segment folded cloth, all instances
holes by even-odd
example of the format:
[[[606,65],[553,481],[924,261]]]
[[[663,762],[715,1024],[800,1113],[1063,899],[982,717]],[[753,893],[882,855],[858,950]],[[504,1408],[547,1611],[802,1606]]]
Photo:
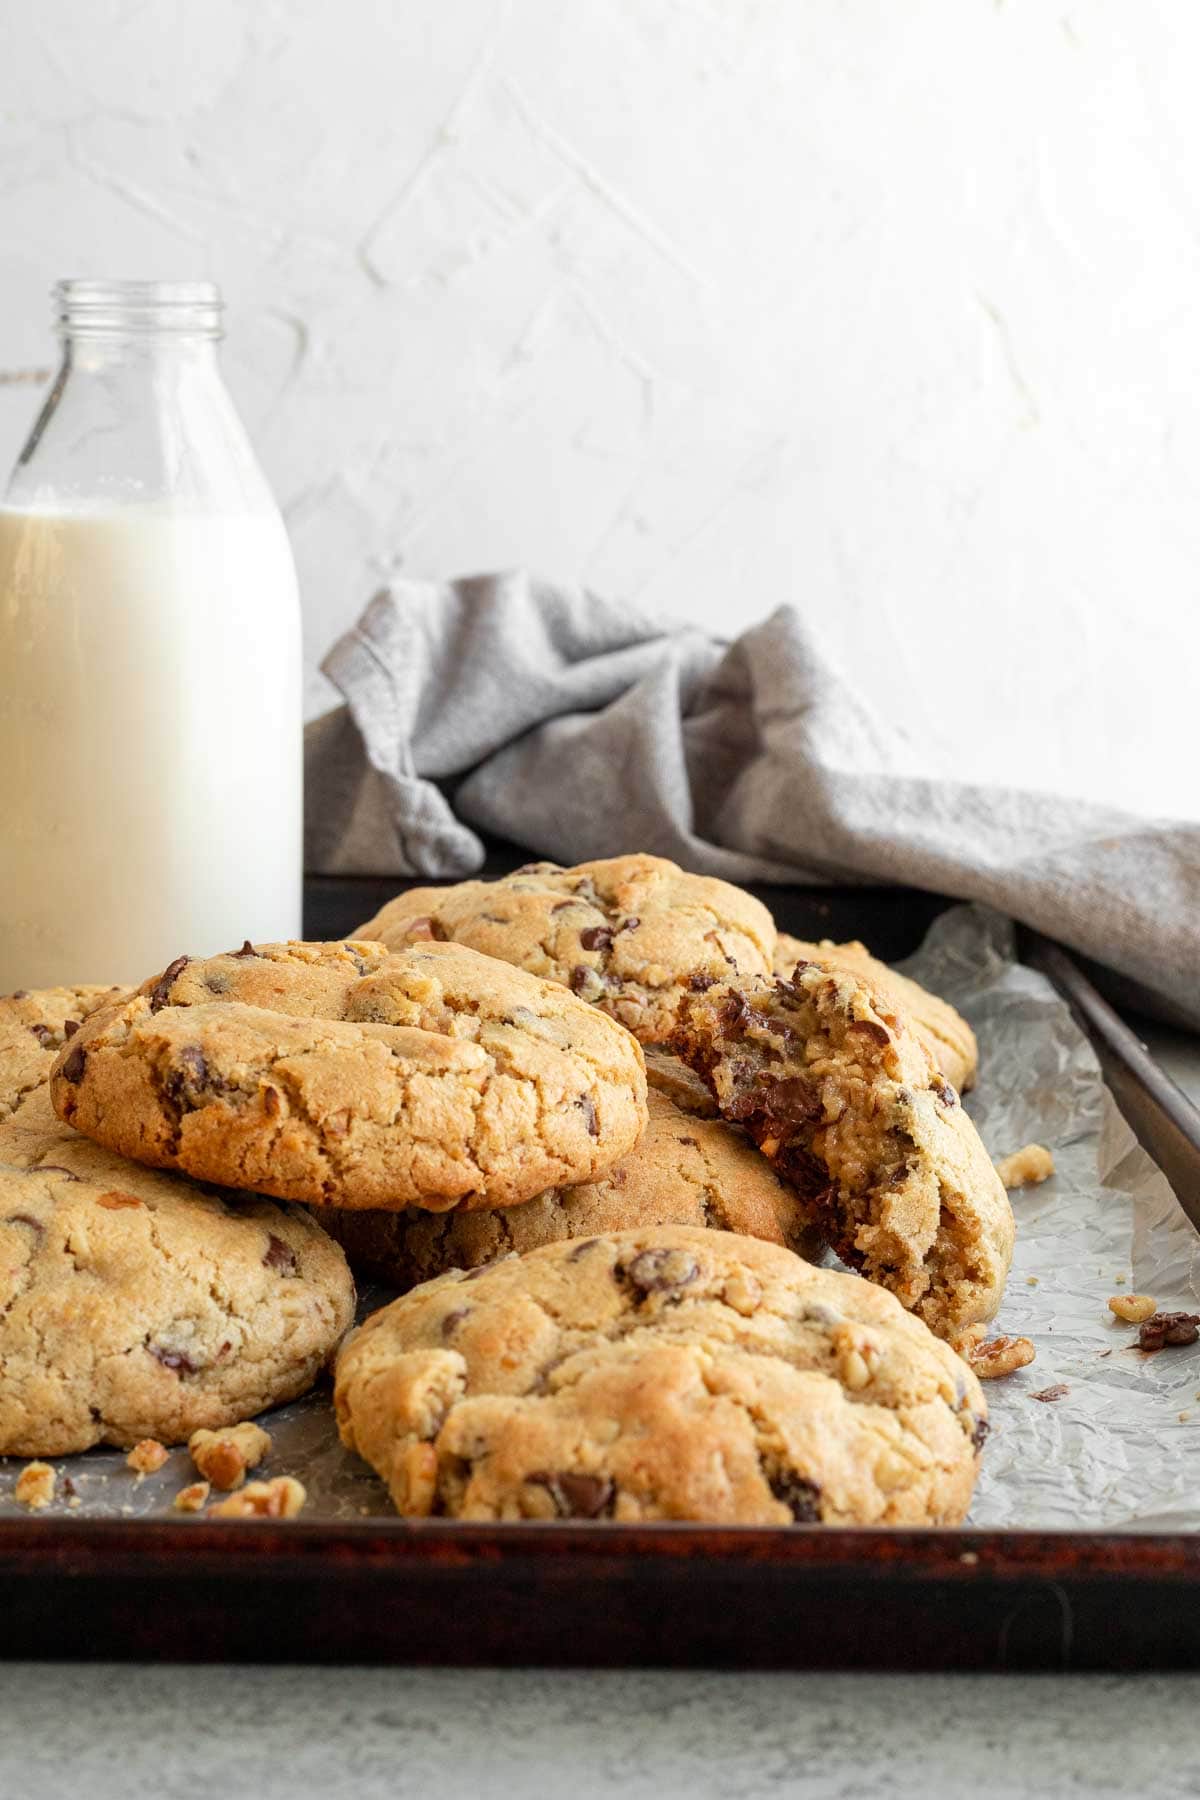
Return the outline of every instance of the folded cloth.
[[[564,864],[640,848],[737,883],[886,881],[985,902],[1125,975],[1172,1016],[1200,1028],[1200,824],[1149,818],[1044,793],[924,777],[911,771],[912,749],[894,726],[877,716],[816,647],[797,611],[785,606],[729,644],[573,588],[552,586],[517,573],[438,584],[404,580],[378,594],[322,666],[347,703],[307,727],[307,863],[311,872],[460,878],[478,869],[485,854],[477,830],[512,839]]]

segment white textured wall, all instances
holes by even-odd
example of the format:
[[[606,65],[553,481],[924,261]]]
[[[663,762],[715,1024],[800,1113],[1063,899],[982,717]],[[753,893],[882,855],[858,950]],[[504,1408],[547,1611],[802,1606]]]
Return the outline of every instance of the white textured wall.
[[[1200,9],[1185,0],[240,0],[0,2],[0,459],[16,453],[50,357],[45,288],[59,273],[214,275],[232,305],[226,371],[290,521],[305,591],[310,659],[314,663],[387,571],[449,573],[520,561],[732,630],[787,599],[805,609],[872,697],[906,720],[927,761],[1198,812],[1194,741],[1200,557]],[[314,674],[310,706],[329,700]]]

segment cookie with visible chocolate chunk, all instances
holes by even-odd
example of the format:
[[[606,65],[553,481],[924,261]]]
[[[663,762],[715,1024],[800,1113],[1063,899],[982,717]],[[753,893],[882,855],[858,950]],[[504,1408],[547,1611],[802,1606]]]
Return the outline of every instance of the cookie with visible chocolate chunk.
[[[40,1144],[25,1130],[30,1166],[0,1163],[0,1455],[58,1456],[105,1444],[127,1447],[146,1439],[180,1443],[198,1428],[224,1426],[296,1397],[311,1387],[353,1318],[354,1287],[344,1255],[305,1211],[246,1196],[229,1197],[132,1165],[53,1121]]]
[[[789,980],[713,984],[691,993],[682,1009],[673,1047],[706,1079],[725,1118],[742,1125],[804,1201],[807,1215],[847,1263],[891,1290],[939,1334],[948,1337],[996,1313],[1011,1260],[1015,1225],[1008,1197],[958,1097],[915,1034],[866,981],[854,974],[812,961],[798,965]]]
[[[564,868],[549,862],[529,864],[500,880],[463,882],[450,887],[413,889],[391,900],[359,934],[395,948],[419,939],[453,940],[561,984],[624,1023],[645,1044],[660,1042],[668,1035],[687,978],[698,971],[716,977],[770,973],[777,932],[767,909],[751,895],[722,880],[689,874],[667,859],[638,853]]]
[[[554,1189],[512,1208],[433,1214],[413,1209],[400,1212],[324,1210],[321,1222],[344,1247],[353,1268],[402,1289],[455,1267],[475,1268],[513,1251],[523,1252],[548,1243],[636,1226],[693,1225],[743,1233],[788,1246],[803,1255],[816,1255],[822,1246],[803,1220],[801,1202],[742,1132],[717,1119],[692,1117],[652,1085],[647,1130],[638,1144],[612,1167],[589,1183]]]
[[[845,1273],[816,1269],[776,1245],[717,1231],[659,1226],[548,1246],[477,1271],[447,1273],[377,1312],[347,1340],[337,1360],[335,1401],[342,1440],[377,1469],[400,1513],[473,1519],[697,1520],[717,1523],[876,1525],[957,1524],[967,1513],[988,1414],[978,1381],[962,1361],[887,1293]]]
[[[25,1099],[47,1081],[57,1053],[90,1014],[125,997],[127,991],[118,987],[76,986],[17,991],[0,997],[0,1121],[14,1113]]]
[[[562,988],[457,944],[425,942],[392,955],[381,943],[269,944],[197,961],[182,957],[129,1000],[87,1022],[58,1056],[50,1085],[58,1116],[100,1143],[139,1162],[282,1198],[338,1207],[449,1209],[518,1204],[556,1185],[590,1180],[632,1147],[646,1124],[645,1078],[641,1048],[626,1030]]]
[[[858,939],[841,943],[826,939],[814,944],[780,932],[774,955],[774,973],[783,980],[790,977],[798,962],[811,960],[864,977],[893,1011],[901,1013],[928,1050],[948,1081],[962,1093],[974,1086],[978,1068],[978,1044],[971,1026],[949,1003],[874,957]]]

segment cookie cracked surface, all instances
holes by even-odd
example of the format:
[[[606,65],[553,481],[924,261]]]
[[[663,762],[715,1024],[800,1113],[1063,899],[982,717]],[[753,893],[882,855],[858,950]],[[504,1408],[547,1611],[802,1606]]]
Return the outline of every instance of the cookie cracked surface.
[[[476,1519],[676,1519],[755,1524],[954,1524],[966,1516],[988,1423],[982,1391],[968,1367],[887,1293],[844,1273],[815,1269],[779,1246],[721,1232],[662,1226],[552,1245],[472,1273],[451,1272],[386,1306],[348,1339],[338,1359],[334,1398],[343,1442],[377,1469],[400,1513]]]
[[[995,1314],[1011,1260],[1015,1227],[1007,1195],[958,1097],[900,1014],[890,1010],[884,997],[855,974],[813,962],[797,965],[790,980],[713,985],[688,996],[673,1046],[707,1081],[724,1116],[741,1124],[803,1199],[812,1222],[844,1260],[893,1292],[943,1337]]]
[[[224,1196],[128,1163],[50,1119],[47,1108],[41,1136],[28,1124],[18,1140],[30,1157],[28,1167],[0,1161],[0,1454],[58,1456],[105,1444],[127,1447],[146,1438],[180,1443],[199,1427],[221,1427],[296,1397],[310,1388],[353,1318],[354,1287],[342,1252],[304,1211],[241,1195]]]
[[[354,1269],[403,1289],[455,1267],[473,1269],[512,1252],[522,1253],[545,1244],[638,1226],[685,1225],[740,1232],[789,1247],[804,1256],[817,1255],[821,1244],[806,1223],[802,1204],[740,1129],[686,1112],[655,1084],[664,1080],[678,1093],[696,1082],[711,1107],[707,1091],[691,1071],[663,1057],[647,1059],[649,1122],[636,1147],[593,1182],[553,1189],[517,1207],[436,1214],[411,1209],[400,1212],[325,1210],[321,1222],[343,1246]]]
[[[641,1050],[629,1033],[568,992],[458,944],[421,942],[393,955],[379,943],[267,944],[200,961],[180,958],[129,1000],[95,1013],[58,1055],[50,1084],[58,1116],[111,1149],[151,1166],[178,1169],[202,1179],[318,1205],[386,1208],[514,1205],[560,1183],[589,1180],[633,1146],[646,1123],[645,1080]]]
[[[865,977],[892,1009],[903,1014],[917,1037],[921,1039],[948,1081],[962,1093],[974,1086],[978,1069],[978,1044],[971,1026],[948,1002],[875,958],[859,940],[838,943],[827,939],[815,944],[780,932],[773,959],[775,976],[788,980],[798,962],[815,960],[826,966]]]
[[[564,868],[549,862],[530,864],[499,880],[463,882],[450,887],[413,889],[391,900],[359,933],[395,948],[421,938],[459,942],[567,987],[626,1025],[645,1044],[667,1037],[688,977],[697,971],[720,977],[769,973],[777,935],[768,910],[743,890],[718,879],[689,874],[667,859],[638,853]]]

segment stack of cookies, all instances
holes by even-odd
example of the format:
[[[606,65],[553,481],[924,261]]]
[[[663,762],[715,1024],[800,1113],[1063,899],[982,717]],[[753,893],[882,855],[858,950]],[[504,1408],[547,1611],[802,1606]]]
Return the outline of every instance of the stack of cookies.
[[[863,947],[789,943],[752,895],[645,855],[569,868],[536,863],[500,881],[405,893],[346,943],[262,945],[172,965],[132,994],[70,992],[0,1001],[0,1155],[0,1246],[11,1246],[16,1298],[0,1316],[0,1451],[42,1454],[223,1423],[302,1391],[349,1323],[351,1265],[406,1291],[346,1340],[334,1396],[343,1440],[375,1465],[401,1511],[475,1518],[690,1518],[768,1523],[957,1521],[968,1506],[987,1414],[976,1379],[947,1342],[997,1309],[1012,1248],[1008,1200],[956,1096],[974,1074],[975,1042],[952,1009],[874,963]],[[813,1267],[826,1244],[866,1277]],[[76,1332],[82,1266],[97,1316]],[[49,1296],[55,1330],[38,1334]]]

